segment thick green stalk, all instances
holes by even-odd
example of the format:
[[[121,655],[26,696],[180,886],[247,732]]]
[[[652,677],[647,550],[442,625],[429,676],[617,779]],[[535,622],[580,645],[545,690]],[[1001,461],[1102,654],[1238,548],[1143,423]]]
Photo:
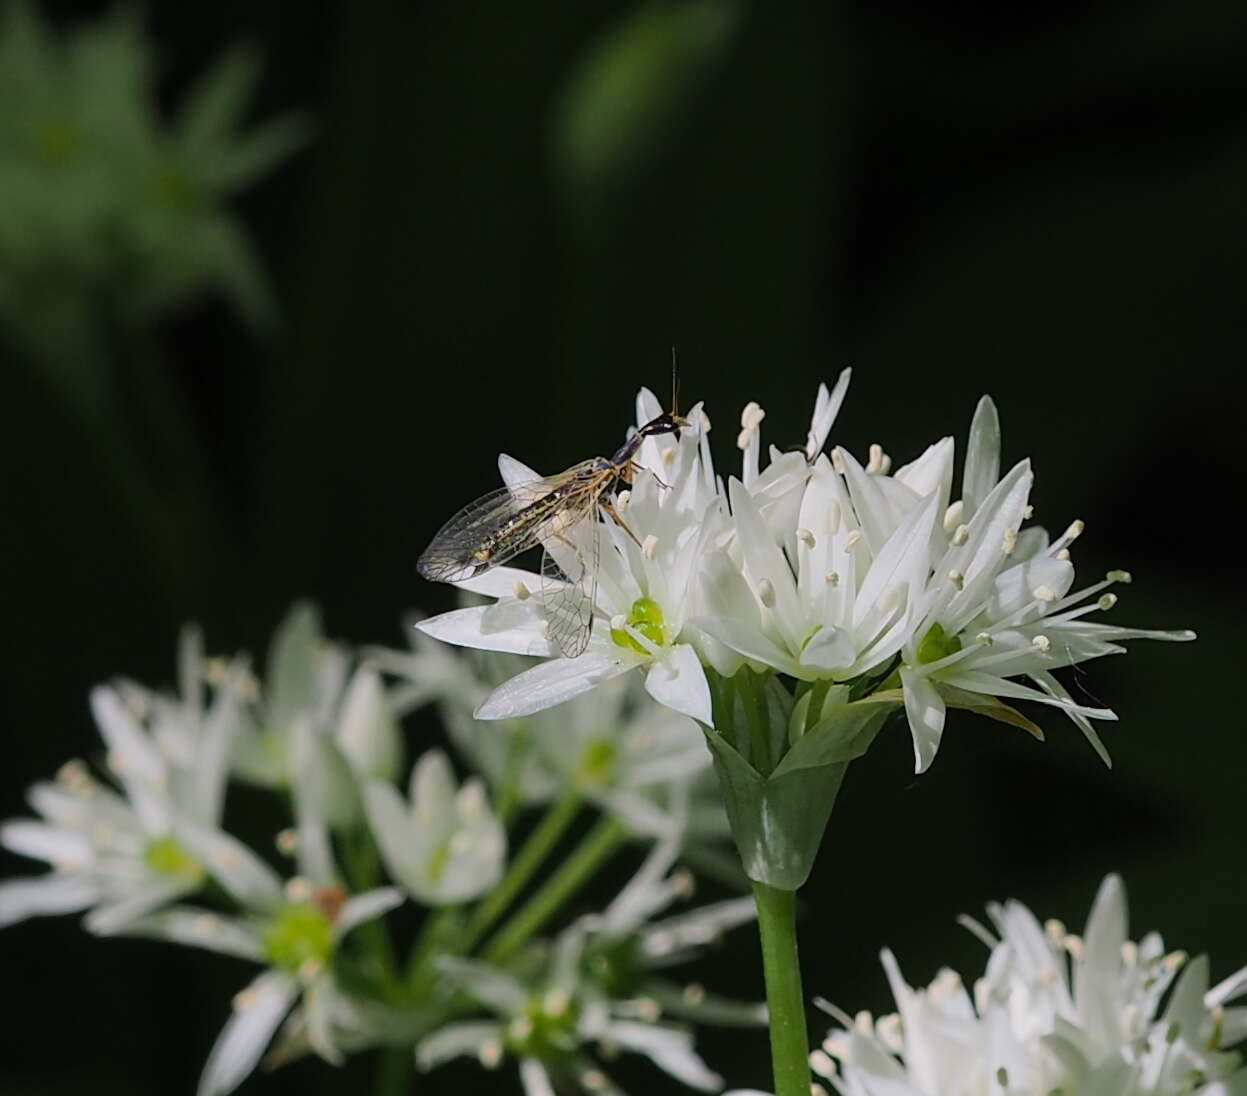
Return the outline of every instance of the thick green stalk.
[[[795,929],[795,891],[786,891],[755,882],[753,886],[760,936],[768,1007],[775,1096],[809,1096],[808,1036]]]
[[[607,817],[600,821],[559,869],[499,931],[482,952],[484,960],[495,964],[504,963],[511,958],[562,908],[614,853],[626,839],[627,831],[615,818]]]
[[[501,881],[478,907],[468,923],[460,946],[465,953],[475,946],[531,878],[536,869],[541,865],[575,818],[582,804],[582,797],[578,790],[570,788],[550,809],[528,838]]]

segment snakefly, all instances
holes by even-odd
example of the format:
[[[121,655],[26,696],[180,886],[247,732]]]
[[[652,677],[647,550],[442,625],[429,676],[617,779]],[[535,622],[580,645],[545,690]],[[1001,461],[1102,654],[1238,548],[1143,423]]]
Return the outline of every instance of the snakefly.
[[[542,598],[551,640],[564,657],[575,658],[585,651],[591,635],[599,554],[600,516],[604,513],[634,540],[638,540],[615,509],[615,492],[631,484],[637,466],[633,460],[646,437],[679,432],[688,422],[673,411],[665,412],[632,432],[611,458],[596,457],[580,462],[560,474],[506,486],[483,495],[453,516],[435,535],[416,565],[425,579],[452,583],[475,577],[541,543],[542,547]]]

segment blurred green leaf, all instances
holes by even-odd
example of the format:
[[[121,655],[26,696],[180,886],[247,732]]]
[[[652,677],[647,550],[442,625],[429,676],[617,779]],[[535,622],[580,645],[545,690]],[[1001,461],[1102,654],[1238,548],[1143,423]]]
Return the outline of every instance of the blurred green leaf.
[[[574,191],[593,190],[631,174],[654,160],[666,142],[681,128],[697,93],[729,44],[740,14],[740,6],[729,0],[688,0],[682,3],[646,3],[636,8],[609,30],[589,52],[570,79],[557,112],[554,139],[555,168],[562,181]]]

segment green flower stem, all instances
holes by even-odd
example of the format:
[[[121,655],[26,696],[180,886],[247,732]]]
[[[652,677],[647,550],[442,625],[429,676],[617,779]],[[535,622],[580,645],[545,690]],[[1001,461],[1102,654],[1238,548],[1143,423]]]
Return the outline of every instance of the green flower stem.
[[[452,906],[429,912],[424,921],[421,930],[409,953],[406,969],[406,978],[412,998],[422,1002],[434,981],[433,960],[440,954],[451,952],[459,954],[459,916],[461,907]]]
[[[379,852],[370,831],[361,825],[353,834],[346,834],[341,843],[342,860],[350,889],[355,893],[366,891],[375,886],[379,877]],[[392,939],[383,922],[375,917],[358,926],[353,932],[363,943],[374,966],[374,972],[382,981],[387,997],[393,1001],[402,998],[401,984],[398,976],[397,957]]]
[[[384,1047],[379,1053],[377,1075],[374,1090],[374,1096],[404,1096],[413,1091],[414,1071],[414,1058],[411,1046]]]
[[[569,788],[551,808],[533,831],[499,883],[476,909],[468,923],[460,946],[465,953],[470,951],[483,937],[528,882],[547,857],[579,813],[583,800],[578,788]]]
[[[753,888],[760,935],[769,1019],[775,1096],[809,1096],[808,1036],[795,929],[795,891],[785,891],[755,881]]]
[[[601,819],[561,867],[500,930],[484,949],[483,958],[488,962],[500,964],[509,960],[559,911],[618,849],[628,836],[625,827],[613,817]]]

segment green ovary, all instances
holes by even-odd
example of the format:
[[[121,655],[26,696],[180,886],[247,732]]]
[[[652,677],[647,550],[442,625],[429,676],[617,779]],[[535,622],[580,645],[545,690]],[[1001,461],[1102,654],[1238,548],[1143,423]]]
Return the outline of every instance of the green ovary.
[[[287,905],[271,921],[263,933],[263,944],[265,955],[274,966],[296,974],[309,962],[323,967],[333,955],[334,944],[332,925],[324,913],[311,902]]]
[[[144,851],[144,860],[151,869],[163,875],[181,880],[193,886],[198,886],[205,879],[205,873],[201,864],[192,856],[174,839],[166,836],[153,840]]]
[[[633,602],[627,616],[627,624],[640,635],[656,646],[662,646],[666,644],[663,612],[661,606],[651,598],[643,597]],[[624,628],[612,628],[610,634],[612,641],[618,646],[630,648],[642,654],[649,653],[645,647]]]
[[[534,1058],[547,1061],[567,1057],[575,1050],[578,1009],[574,1000],[558,991],[529,998],[522,1014],[509,1024],[506,1037],[508,1047],[515,1056]]]
[[[959,651],[963,645],[956,634],[948,635],[939,623],[934,623],[920,642],[917,649],[917,659],[920,664],[933,663]]]

